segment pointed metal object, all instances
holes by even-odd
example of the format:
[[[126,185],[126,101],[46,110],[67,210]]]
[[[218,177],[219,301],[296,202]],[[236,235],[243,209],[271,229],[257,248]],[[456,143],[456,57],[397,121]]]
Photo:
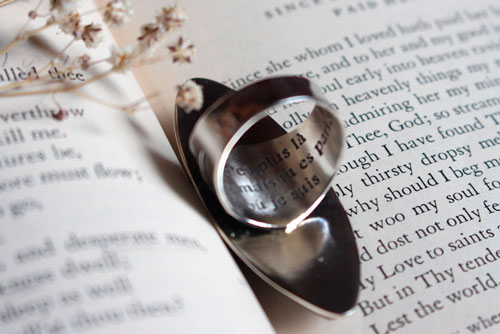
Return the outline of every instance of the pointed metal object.
[[[201,200],[205,205],[218,232],[232,251],[262,279],[282,293],[306,308],[324,317],[332,318],[350,313],[357,302],[360,276],[358,253],[354,237],[349,221],[341,204],[333,190],[329,190],[325,197],[309,216],[300,223],[293,231],[260,229],[241,223],[225,212],[214,193],[202,177],[195,158],[190,151],[188,144],[191,133],[198,119],[219,97],[235,92],[228,87],[207,79],[192,79],[203,87],[205,100],[201,111],[188,113],[177,106],[175,116],[175,133],[182,166],[189,177]],[[249,144],[271,139],[282,135],[286,132],[276,123],[268,117],[258,123],[241,139],[241,143]]]

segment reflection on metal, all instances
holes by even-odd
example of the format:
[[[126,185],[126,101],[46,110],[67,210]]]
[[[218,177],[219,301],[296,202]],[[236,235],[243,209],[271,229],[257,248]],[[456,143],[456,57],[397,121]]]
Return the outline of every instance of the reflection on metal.
[[[331,186],[345,147],[344,130],[335,110],[324,97],[320,88],[307,79],[295,76],[281,76],[268,78],[251,84],[232,94],[226,94],[205,110],[192,131],[189,141],[190,151],[199,161],[204,179],[212,188],[226,212],[241,222],[262,228],[283,228],[300,223],[319,203]],[[306,120],[292,131],[271,139],[248,143],[243,140],[258,122],[267,116],[266,110],[273,108],[291,109],[308,103],[312,110]]]
[[[203,86],[205,102],[201,112],[186,113],[180,108],[176,110],[175,122],[176,138],[182,164],[198,194],[209,212],[216,228],[229,247],[260,277],[283,294],[310,310],[328,318],[349,314],[356,303],[358,294],[360,273],[357,249],[349,221],[339,201],[332,189],[327,191],[324,197],[311,213],[290,229],[279,228],[271,229],[263,229],[242,223],[227,213],[213,192],[213,188],[203,178],[196,159],[190,151],[188,142],[194,127],[200,117],[219,97],[234,91],[216,82],[204,79],[194,79],[197,83]],[[255,124],[241,140],[241,144],[255,143],[283,136],[286,132],[268,117]]]

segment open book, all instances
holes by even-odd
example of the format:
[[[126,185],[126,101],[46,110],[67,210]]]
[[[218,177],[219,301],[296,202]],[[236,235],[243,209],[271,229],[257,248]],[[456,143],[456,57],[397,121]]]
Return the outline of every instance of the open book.
[[[499,333],[500,230],[500,5],[495,1],[420,1],[384,0],[362,1],[185,1],[181,2],[191,18],[187,33],[200,50],[192,67],[178,71],[160,64],[139,69],[134,76],[145,93],[163,89],[161,98],[150,101],[168,136],[172,140],[172,111],[175,92],[164,81],[180,82],[191,77],[208,77],[236,89],[269,75],[300,74],[320,84],[330,102],[337,107],[346,129],[348,150],[333,187],[350,217],[357,238],[362,272],[360,300],[354,315],[331,322],[296,309],[275,294],[279,306],[265,296],[257,294],[277,333]],[[3,101],[0,122],[5,135],[1,142],[0,197],[0,324],[6,333],[51,333],[50,328],[59,326],[67,332],[239,332],[263,333],[272,331],[230,256],[197,205],[197,200],[184,181],[151,111],[137,113],[134,127],[118,113],[67,96],[68,121],[58,124],[45,118],[44,103],[50,106],[50,97]],[[151,9],[164,4],[155,0],[144,6],[137,0],[135,19],[128,30],[115,32],[115,42],[128,45]],[[114,99],[141,93],[134,78],[125,75],[112,83],[120,89],[105,90]],[[299,113],[272,115],[285,130],[293,129],[307,117]],[[151,155],[137,129],[145,130],[151,145],[169,151]],[[13,18],[1,22],[3,32],[7,30]],[[29,58],[26,54],[9,59],[9,63]]]
[[[202,332],[225,333],[271,333],[271,328],[252,292],[225,246],[209,222],[203,215],[194,192],[190,189],[165,136],[151,110],[142,110],[129,117],[117,110],[72,94],[58,94],[55,105],[51,95],[36,96],[28,98],[2,98],[0,124],[0,334],[40,333],[183,333]],[[62,49],[69,39],[63,35],[54,37],[55,28],[39,39],[12,49],[2,59],[1,82],[6,83],[9,79],[6,74],[28,65],[36,68],[45,64],[50,56],[40,51],[40,44],[50,44],[41,50]],[[144,95],[130,73],[116,75],[86,87],[80,92],[105,101],[121,104],[139,99]],[[2,16],[0,27],[2,45],[16,34],[35,2],[15,2],[0,9]],[[104,31],[105,41],[91,56],[95,59],[106,58],[114,42],[109,31]],[[53,118],[59,105],[67,116],[62,122]],[[82,11],[92,11],[93,3],[87,0]],[[74,75],[86,79],[86,72]]]

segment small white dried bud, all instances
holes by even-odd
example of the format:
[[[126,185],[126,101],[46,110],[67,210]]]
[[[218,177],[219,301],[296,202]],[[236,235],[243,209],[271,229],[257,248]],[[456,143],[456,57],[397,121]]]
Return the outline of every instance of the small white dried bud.
[[[133,60],[133,48],[129,46],[125,46],[119,47],[113,45],[111,49],[111,55],[108,61],[113,66],[113,70],[117,72],[124,72],[129,69],[132,64]]]
[[[54,24],[56,21],[56,19],[54,15],[50,15],[47,20],[46,24],[49,25]]]
[[[76,9],[78,0],[50,0],[50,11],[55,11],[60,13],[64,13],[73,11]]]
[[[86,54],[84,54],[76,59],[79,64],[81,69],[83,70],[87,70],[90,66],[90,61],[91,59],[90,55]]]
[[[81,20],[80,14],[77,12],[72,12],[65,14],[59,19],[58,20],[59,26],[62,31],[67,34],[70,34],[76,37],[79,35],[79,32]]]
[[[156,17],[156,22],[162,26],[167,32],[174,29],[181,27],[183,23],[187,20],[187,16],[182,8],[177,5],[167,7],[163,7],[160,11]]]
[[[192,80],[188,80],[181,85],[177,86],[178,93],[176,99],[176,104],[183,109],[188,113],[194,110],[200,110],[203,104],[203,94],[201,86],[197,84]]]
[[[189,40],[179,37],[178,41],[168,46],[168,48],[172,57],[173,63],[179,63],[183,64],[187,63],[191,63],[191,59],[196,51],[194,46]]]
[[[125,25],[130,19],[133,13],[133,7],[130,0],[113,0],[106,4],[105,10],[103,14],[103,19],[106,24],[111,27],[121,27]]]
[[[96,48],[98,45],[102,40],[102,29],[99,24],[96,24],[92,23],[83,27],[81,34],[81,38],[84,42],[87,47],[92,48]]]

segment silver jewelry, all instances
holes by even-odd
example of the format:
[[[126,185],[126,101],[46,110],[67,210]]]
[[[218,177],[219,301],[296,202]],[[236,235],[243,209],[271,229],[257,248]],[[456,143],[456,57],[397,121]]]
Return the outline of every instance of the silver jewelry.
[[[272,78],[257,82],[231,94],[227,94],[207,109],[194,128],[189,140],[189,146],[192,154],[196,157],[205,181],[211,186],[221,204],[229,214],[239,221],[262,228],[278,228],[293,227],[314,210],[331,185],[344,149],[344,135],[342,125],[335,111],[324,98],[319,88],[307,79],[289,76]],[[306,120],[293,131],[271,140],[250,145],[237,145],[242,137],[258,122],[268,115],[265,110],[279,110],[281,106],[299,102],[312,102],[314,108]]]
[[[208,79],[193,79],[203,90],[204,102],[200,112],[187,112],[177,105],[175,119],[176,143],[181,163],[192,184],[210,215],[215,227],[228,246],[249,268],[278,291],[308,309],[329,318],[350,314],[356,304],[359,288],[360,272],[357,248],[349,220],[339,200],[330,186],[343,150],[344,139],[341,125],[333,110],[314,85],[305,79],[294,77],[281,77],[261,81],[236,91]],[[281,104],[305,101],[315,105],[314,110],[298,128],[288,133],[265,113],[266,108],[279,109]],[[250,206],[261,201],[267,208],[274,204],[278,209],[267,211]],[[297,199],[293,199],[292,191],[299,191],[303,185],[307,191],[296,192]],[[277,200],[274,196],[283,196],[287,204]],[[320,181],[315,185],[313,179],[316,175]],[[294,168],[293,173],[285,173],[290,168]]]

